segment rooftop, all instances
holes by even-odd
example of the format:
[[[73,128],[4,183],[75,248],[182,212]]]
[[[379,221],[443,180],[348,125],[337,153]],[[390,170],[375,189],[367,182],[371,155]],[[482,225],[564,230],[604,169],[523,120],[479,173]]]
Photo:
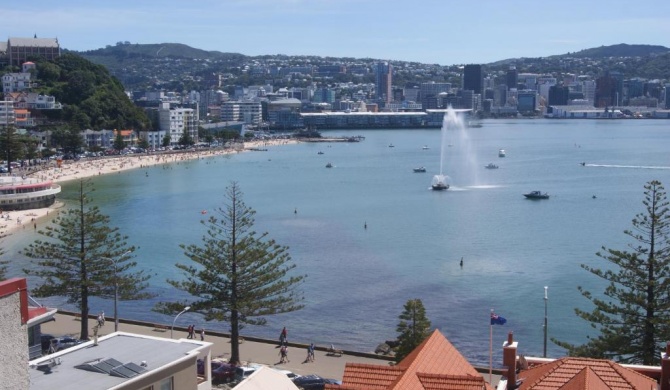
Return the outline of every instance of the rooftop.
[[[140,379],[145,375],[178,363],[193,360],[195,376],[195,362],[201,352],[206,354],[212,343],[184,339],[176,340],[118,332],[99,338],[97,347],[92,341],[31,361],[29,370],[31,389],[68,389],[72,390],[85,389],[89,390],[106,389],[128,382]]]

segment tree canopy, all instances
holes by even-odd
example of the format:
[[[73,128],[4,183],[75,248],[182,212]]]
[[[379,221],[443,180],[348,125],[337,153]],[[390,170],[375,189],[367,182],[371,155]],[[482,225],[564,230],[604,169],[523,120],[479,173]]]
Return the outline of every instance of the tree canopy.
[[[398,344],[395,357],[397,362],[401,361],[427,338],[430,334],[431,323],[427,317],[423,302],[419,299],[410,299],[404,306],[404,310],[399,317],[400,321],[397,326],[396,330],[399,334],[398,339]]]
[[[595,358],[612,359],[622,363],[652,365],[659,364],[661,345],[670,339],[670,217],[665,190],[660,181],[653,180],[645,185],[644,200],[645,212],[637,214],[632,221],[633,228],[623,232],[632,241],[627,251],[602,247],[597,256],[608,263],[605,269],[584,264],[580,267],[609,283],[604,291],[604,297],[594,294],[580,286],[578,291],[594,305],[593,311],[574,309],[577,315],[590,323],[600,333],[582,345],[574,345],[557,340],[552,341],[566,348],[571,356],[582,356]]]
[[[259,235],[253,230],[255,211],[243,203],[243,195],[237,183],[233,182],[225,191],[226,205],[215,210],[216,214],[201,222],[207,229],[201,244],[180,245],[186,255],[194,264],[175,264],[184,273],[184,280],[168,280],[169,284],[180,290],[187,292],[192,298],[179,302],[162,302],[157,305],[156,311],[173,314],[190,305],[190,311],[200,313],[206,321],[225,321],[231,324],[231,363],[240,362],[239,341],[239,330],[244,324],[266,325],[266,316],[295,311],[302,308],[303,295],[297,288],[306,276],[290,274],[296,265],[292,263],[287,247],[278,244],[265,233]]]
[[[123,129],[146,130],[150,126],[148,118],[140,108],[134,105],[125,93],[124,88],[118,80],[111,76],[105,67],[93,63],[71,52],[66,52],[53,61],[47,61],[43,59],[36,59],[37,73],[37,86],[34,91],[40,93],[53,96],[64,106],[63,110],[50,110],[48,116],[52,121],[75,131],[87,129],[99,130],[104,129]]]
[[[32,294],[37,297],[61,296],[67,298],[68,303],[76,304],[81,314],[81,324],[80,339],[88,339],[89,298],[95,296],[105,298],[111,297],[115,285],[121,300],[143,299],[151,296],[143,292],[150,277],[142,271],[136,272],[130,270],[137,265],[129,254],[137,249],[126,244],[127,237],[122,235],[118,228],[110,227],[110,218],[100,213],[99,209],[91,204],[93,188],[89,180],[80,180],[78,192],[77,206],[61,212],[42,230],[37,232],[46,238],[36,240],[22,251],[26,256],[36,260],[33,267],[23,270],[28,275],[33,275],[41,278],[42,283],[32,290]]]

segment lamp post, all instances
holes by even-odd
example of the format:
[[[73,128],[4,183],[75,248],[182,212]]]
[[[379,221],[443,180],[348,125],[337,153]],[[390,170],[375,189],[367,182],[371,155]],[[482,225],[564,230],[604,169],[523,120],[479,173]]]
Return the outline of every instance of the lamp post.
[[[171,329],[171,340],[173,337],[173,329],[177,319],[180,315],[189,310],[190,310],[190,306],[186,306],[183,310],[176,315],[173,321]]]
[[[118,304],[118,271],[117,262],[122,258],[132,252],[132,250],[128,250],[121,255],[116,259],[109,258],[105,257],[105,258],[113,263],[114,267],[114,320],[115,322],[114,327],[114,331],[117,332],[119,327]]]
[[[547,354],[547,340],[548,320],[547,315],[548,293],[548,286],[544,286],[544,298],[545,306],[544,327],[544,340],[543,357],[546,358]]]

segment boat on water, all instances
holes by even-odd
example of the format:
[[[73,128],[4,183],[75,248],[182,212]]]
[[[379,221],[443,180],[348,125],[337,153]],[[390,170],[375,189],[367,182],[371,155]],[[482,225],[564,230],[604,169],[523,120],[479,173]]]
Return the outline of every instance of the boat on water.
[[[425,145],[421,148],[424,150],[428,150],[430,148],[426,145]]]
[[[323,154],[325,153],[321,151],[320,151],[316,154],[322,155]]]
[[[449,184],[446,181],[447,177],[443,175],[440,174],[433,177],[433,180],[431,186],[432,190],[439,191],[447,190],[449,188]]]
[[[332,168],[333,166],[329,161],[326,165],[326,168]]]
[[[498,169],[499,167],[498,165],[491,163],[490,163],[484,167],[487,169]]]
[[[423,167],[413,168],[413,170],[415,173],[426,172],[426,168],[422,166]]]
[[[57,194],[61,192],[61,186],[50,181],[42,181],[33,178],[9,177],[0,177],[0,210],[4,211],[27,210],[48,207],[54,204]]]
[[[499,149],[498,156],[501,157],[505,157],[506,155],[506,151],[503,149]]]
[[[389,144],[389,146],[387,147],[392,148],[395,146],[392,144],[393,143]]]
[[[545,192],[546,193],[542,193],[541,191],[532,191],[530,192],[522,195],[528,199],[549,199],[549,194]]]

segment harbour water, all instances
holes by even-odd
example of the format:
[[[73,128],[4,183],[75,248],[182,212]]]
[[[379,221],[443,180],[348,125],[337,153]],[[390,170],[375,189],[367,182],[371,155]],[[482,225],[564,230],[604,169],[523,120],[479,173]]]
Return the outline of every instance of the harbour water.
[[[241,333],[276,339],[283,325],[289,329],[289,339],[371,352],[379,342],[396,337],[395,328],[404,303],[417,297],[423,301],[429,318],[474,365],[488,365],[489,343],[489,314],[492,308],[508,322],[495,328],[493,346],[497,363],[507,331],[513,331],[521,354],[539,356],[543,354],[544,286],[548,286],[548,336],[565,341],[583,344],[591,329],[573,313],[575,307],[589,308],[588,301],[577,292],[578,285],[600,295],[605,283],[579,267],[582,263],[605,268],[610,266],[594,254],[603,246],[625,250],[629,242],[623,232],[637,213],[643,212],[643,184],[655,178],[670,187],[670,125],[668,121],[491,120],[462,134],[448,131],[442,169],[450,179],[448,191],[430,191],[431,177],[439,172],[442,136],[439,129],[330,131],[323,135],[364,135],[366,140],[356,143],[305,143],[274,147],[265,152],[253,152],[95,177],[95,201],[138,249],[135,254],[140,267],[152,273],[151,290],[159,296],[151,301],[119,303],[120,317],[168,323],[174,319],[151,311],[156,301],[183,299],[184,294],[171,288],[164,280],[182,277],[173,263],[189,263],[178,244],[198,243],[205,231],[200,222],[222,205],[224,189],[233,181],[239,182],[246,204],[256,210],[256,229],[289,248],[298,273],[309,275],[302,287],[306,307],[299,312],[269,317],[267,327],[245,327]],[[4,241],[7,257],[14,256],[9,276],[18,276],[29,261],[16,253],[37,236],[27,230]],[[178,324],[228,331],[228,323],[204,323],[195,313],[180,315]],[[529,201],[521,195],[534,189],[551,194],[550,200]],[[91,309],[112,314],[113,301],[94,300]],[[50,305],[73,309],[61,297],[43,300]],[[549,341],[548,357],[562,356],[564,351]],[[74,198],[74,186],[65,184],[61,198]],[[412,168],[426,166],[427,173],[415,173]],[[498,158],[498,149],[506,149],[506,157]],[[484,169],[492,161],[500,169]]]

